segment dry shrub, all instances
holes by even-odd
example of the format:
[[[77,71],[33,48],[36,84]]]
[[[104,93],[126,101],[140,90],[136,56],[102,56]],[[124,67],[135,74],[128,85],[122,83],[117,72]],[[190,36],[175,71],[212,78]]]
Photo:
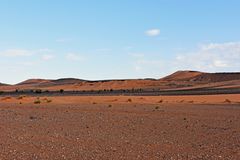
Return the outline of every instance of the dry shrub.
[[[163,103],[163,100],[162,99],[157,102],[159,103]]]
[[[39,98],[37,98],[34,102],[34,104],[40,104],[41,102]]]
[[[53,101],[51,99],[46,99],[48,100],[45,102],[50,103]]]
[[[10,100],[12,98],[10,97],[3,97],[2,100]]]
[[[118,99],[115,99],[111,100],[111,102],[115,102],[119,100]]]
[[[228,99],[225,99],[224,103],[230,103],[232,102]]]
[[[47,103],[51,103],[53,101],[51,99],[45,98],[42,100],[45,101]]]
[[[128,102],[132,102],[132,99],[130,98],[126,101]]]
[[[25,97],[27,96],[20,96],[16,98],[19,100],[21,100]]]

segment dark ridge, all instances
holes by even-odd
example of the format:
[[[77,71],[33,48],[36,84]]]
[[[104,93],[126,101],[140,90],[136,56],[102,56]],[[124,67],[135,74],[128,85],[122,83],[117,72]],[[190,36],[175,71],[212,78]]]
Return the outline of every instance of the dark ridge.
[[[227,94],[239,94],[240,92],[240,88],[230,88],[232,89],[226,88],[198,88],[196,89],[189,89],[169,90],[156,91],[152,90],[108,90],[100,91],[102,92],[92,90],[86,91],[65,91],[61,92],[57,91],[41,91],[41,89],[38,93],[36,89],[35,91],[29,90],[21,91],[17,92],[13,91],[0,92],[0,96],[18,96],[23,94],[24,92],[24,95],[35,96],[39,97],[39,95],[44,96],[100,96],[98,95],[107,96],[116,96],[120,95],[135,96],[162,96],[166,95],[170,96],[172,95],[176,96],[181,95],[206,95]]]
[[[206,82],[216,82],[227,81],[236,80],[240,80],[240,72],[227,72],[211,73],[207,73],[195,71],[178,71],[170,75],[163,78],[162,79],[162,80],[177,81],[189,81]]]
[[[146,79],[142,79],[144,80],[157,81],[157,79],[151,78],[144,78]]]
[[[143,79],[116,79],[102,80],[86,80],[85,82],[93,83],[102,82],[100,83],[107,82],[112,82],[110,81],[117,82],[131,81],[138,80],[150,80],[154,81],[157,79],[151,78],[147,78]]]
[[[61,85],[72,84],[83,82],[87,81],[85,80],[73,78],[63,78],[59,79],[50,81],[57,85]]]
[[[0,83],[0,86],[11,86],[8,84]]]
[[[228,73],[224,72],[222,73],[204,73],[197,76],[192,79],[192,81],[198,81],[213,82],[229,81],[236,80],[240,80],[240,72],[236,72]]]

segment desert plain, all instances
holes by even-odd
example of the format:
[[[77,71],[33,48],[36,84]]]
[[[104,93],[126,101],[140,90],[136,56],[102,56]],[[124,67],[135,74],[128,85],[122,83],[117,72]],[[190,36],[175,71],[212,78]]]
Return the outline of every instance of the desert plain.
[[[54,159],[58,160],[63,159],[144,159],[152,160],[159,159],[187,159],[196,160],[203,159],[212,160],[210,159],[237,160],[240,158],[240,94],[228,94],[226,95],[207,95],[185,96],[55,96],[15,96],[1,97],[0,102],[0,159],[14,159],[18,160],[33,159]]]

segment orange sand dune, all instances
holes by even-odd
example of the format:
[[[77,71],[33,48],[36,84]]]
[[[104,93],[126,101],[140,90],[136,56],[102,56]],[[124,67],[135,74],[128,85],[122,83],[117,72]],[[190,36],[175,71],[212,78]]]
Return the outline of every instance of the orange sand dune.
[[[240,73],[206,73],[194,71],[179,71],[161,79],[143,79],[121,80],[112,80],[92,81],[70,78],[54,80],[35,79],[31,79],[20,83],[15,85],[0,85],[0,91],[13,91],[17,89],[20,90],[40,89],[45,90],[58,90],[62,89],[67,90],[101,90],[108,89],[106,90],[114,89],[112,90],[129,89],[160,90],[171,90],[182,89],[205,88],[240,88]]]
[[[165,78],[162,79],[164,80],[168,80],[172,81],[181,80],[190,80],[188,79],[193,78],[199,75],[202,75],[203,73],[204,72],[192,71],[178,71],[170,75],[165,77]]]

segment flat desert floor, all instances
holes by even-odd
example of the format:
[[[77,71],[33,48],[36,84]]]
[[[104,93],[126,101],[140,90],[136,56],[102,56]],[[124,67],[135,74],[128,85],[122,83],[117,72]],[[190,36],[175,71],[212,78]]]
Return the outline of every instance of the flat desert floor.
[[[32,160],[34,159],[44,160],[49,159],[53,160],[70,159],[84,160],[95,159],[103,160],[108,159],[143,159],[150,160],[161,159],[172,160],[176,159],[181,160],[209,160],[213,159],[232,160],[240,160],[240,95],[234,95],[196,96],[157,96],[153,97],[135,96],[104,96],[100,97],[96,96],[82,97],[28,97],[24,96],[16,97],[0,97],[0,159]]]

